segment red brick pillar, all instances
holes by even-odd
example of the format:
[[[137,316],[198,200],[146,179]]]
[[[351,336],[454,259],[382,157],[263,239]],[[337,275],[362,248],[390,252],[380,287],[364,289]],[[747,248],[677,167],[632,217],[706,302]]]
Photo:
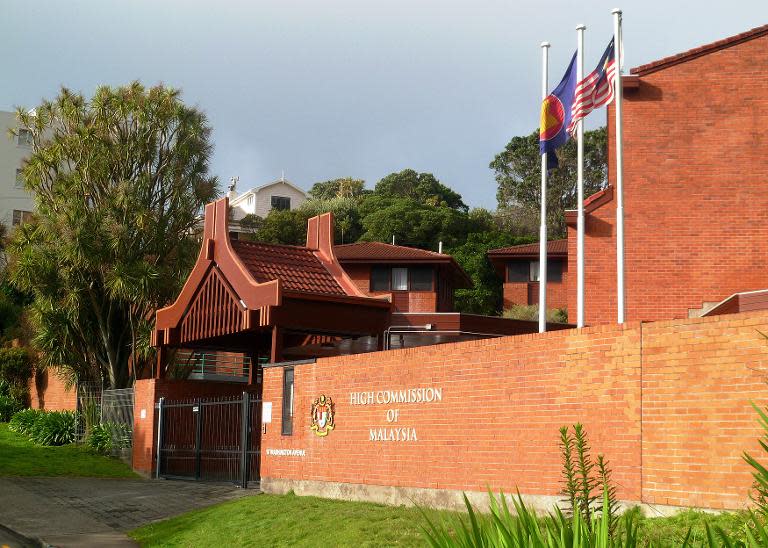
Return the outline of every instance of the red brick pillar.
[[[133,433],[132,466],[135,471],[140,474],[150,476],[155,469],[156,441],[157,433],[156,400],[158,385],[163,382],[156,379],[143,379],[136,381],[134,391],[134,426]]]

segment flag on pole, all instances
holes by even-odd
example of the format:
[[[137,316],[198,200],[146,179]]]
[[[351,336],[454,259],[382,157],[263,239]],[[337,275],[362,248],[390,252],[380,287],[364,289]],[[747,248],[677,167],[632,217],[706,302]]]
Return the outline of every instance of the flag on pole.
[[[576,52],[573,57],[563,78],[555,90],[542,101],[540,128],[540,154],[547,153],[547,169],[554,169],[559,165],[555,150],[565,144],[569,137],[566,129],[570,123],[576,85]]]
[[[572,105],[571,118],[567,130],[570,135],[574,134],[578,122],[595,109],[608,104],[613,100],[615,92],[616,67],[613,37],[601,58],[595,70],[585,77],[576,87],[574,100]]]

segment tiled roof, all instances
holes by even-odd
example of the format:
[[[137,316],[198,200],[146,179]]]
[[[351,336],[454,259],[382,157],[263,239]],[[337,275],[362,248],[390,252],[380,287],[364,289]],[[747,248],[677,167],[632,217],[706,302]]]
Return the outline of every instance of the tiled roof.
[[[240,240],[232,240],[231,243],[235,252],[257,282],[262,283],[277,279],[282,281],[282,287],[287,290],[321,294],[342,295],[347,295],[335,279],[310,249],[304,247],[270,244]]]
[[[339,261],[352,260],[362,261],[367,260],[385,260],[389,261],[394,260],[424,260],[449,261],[451,258],[447,255],[411,247],[393,245],[379,242],[358,242],[358,243],[334,245],[334,254]]]
[[[524,256],[526,257],[539,255],[539,243],[532,243],[489,250],[487,255],[494,256]],[[567,256],[567,239],[561,239],[559,240],[549,240],[547,243],[547,251],[548,255],[556,256],[558,255]]]
[[[768,35],[768,25],[764,25],[748,31],[717,41],[671,56],[631,69],[630,73],[642,76],[674,65],[706,55],[715,51],[721,50],[762,36]]]

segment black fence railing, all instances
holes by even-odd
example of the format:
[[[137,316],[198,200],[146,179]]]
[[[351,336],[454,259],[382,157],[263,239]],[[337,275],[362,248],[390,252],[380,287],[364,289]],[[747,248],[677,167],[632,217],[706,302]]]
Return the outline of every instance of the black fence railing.
[[[158,477],[211,481],[234,482],[243,487],[259,480],[260,450],[261,401],[244,392],[241,396],[232,398],[212,398],[178,401],[166,401],[161,398],[158,407]]]

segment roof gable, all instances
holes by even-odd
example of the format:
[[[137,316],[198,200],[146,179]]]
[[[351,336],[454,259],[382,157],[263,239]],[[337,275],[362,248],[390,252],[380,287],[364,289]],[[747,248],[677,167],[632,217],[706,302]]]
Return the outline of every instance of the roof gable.
[[[720,40],[694,48],[684,52],[657,60],[631,69],[629,73],[640,76],[644,76],[703,56],[718,51],[755,39],[768,35],[768,25],[764,25],[742,33]]]
[[[335,245],[334,250],[337,259],[341,261],[350,260],[358,260],[362,261],[367,260],[375,261],[380,260],[422,260],[442,262],[452,258],[448,255],[412,247],[394,245],[380,242],[356,242],[358,243]]]

